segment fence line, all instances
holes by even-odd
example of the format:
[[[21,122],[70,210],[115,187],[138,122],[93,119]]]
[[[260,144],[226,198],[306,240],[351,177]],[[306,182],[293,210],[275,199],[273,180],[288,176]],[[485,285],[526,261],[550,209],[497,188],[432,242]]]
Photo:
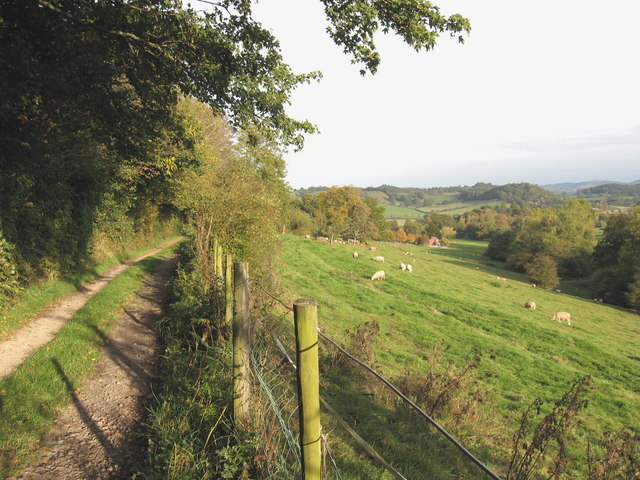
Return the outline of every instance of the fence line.
[[[386,469],[399,480],[408,480],[390,465],[382,456],[378,454],[376,450],[359,435],[321,396],[320,401],[325,408],[329,411],[356,441],[358,443],[362,446],[373,459],[377,461]],[[272,335],[277,345],[291,366],[295,369],[298,368],[291,358],[283,345],[275,334],[274,332]]]
[[[464,455],[493,480],[503,480],[468,450],[423,410],[387,380],[369,366],[352,355],[341,346],[317,328],[319,336],[330,343],[346,356],[364,368],[386,385],[418,414],[434,427]],[[396,478],[406,480],[401,474],[396,471],[380,456],[375,451],[364,439],[357,440],[359,436],[355,431],[351,432],[348,425],[321,397],[320,400],[330,412],[334,414],[338,420],[354,437],[368,453],[392,473]],[[258,282],[255,283],[270,297],[288,310],[294,310],[291,306],[276,296],[272,294]],[[290,364],[295,365],[287,353],[279,339],[273,334],[279,349],[282,351]]]
[[[418,406],[387,380],[370,367],[355,357],[350,354],[338,344],[318,329],[319,335],[332,344],[348,357],[370,372],[398,395],[420,415],[424,418],[440,432],[464,454],[468,458],[472,461],[482,470],[494,480],[500,480],[502,479],[491,470],[478,459],[440,425]]]

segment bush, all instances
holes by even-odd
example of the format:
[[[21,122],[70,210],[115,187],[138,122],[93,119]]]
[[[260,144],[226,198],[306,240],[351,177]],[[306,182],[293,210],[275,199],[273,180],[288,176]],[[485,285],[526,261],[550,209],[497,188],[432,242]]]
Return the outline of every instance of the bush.
[[[525,265],[525,269],[528,278],[531,282],[539,285],[544,288],[554,288],[559,284],[559,280],[556,261],[550,256],[542,253],[538,253],[533,256],[529,262]]]
[[[15,251],[15,247],[4,238],[2,231],[0,231],[0,304],[6,304],[20,292],[21,288],[20,262]]]

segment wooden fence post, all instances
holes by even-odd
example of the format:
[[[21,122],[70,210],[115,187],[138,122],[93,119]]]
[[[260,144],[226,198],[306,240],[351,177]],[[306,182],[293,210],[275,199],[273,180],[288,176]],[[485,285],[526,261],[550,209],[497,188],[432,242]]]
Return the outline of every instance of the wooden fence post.
[[[317,320],[317,302],[312,299],[298,299],[293,303],[295,324],[299,414],[300,442],[302,457],[303,480],[320,480],[321,476],[320,402],[319,389],[319,374]]]
[[[218,245],[217,251],[215,257],[215,263],[218,277],[222,277],[224,273],[223,264],[223,249],[222,245]]]
[[[225,325],[231,325],[233,316],[233,266],[232,257],[231,253],[226,255],[225,276]]]
[[[248,376],[249,366],[250,340],[249,307],[248,262],[235,262],[234,267],[234,312],[232,325],[233,345],[233,386],[234,420],[236,428],[243,429],[248,425],[249,395],[249,381]]]

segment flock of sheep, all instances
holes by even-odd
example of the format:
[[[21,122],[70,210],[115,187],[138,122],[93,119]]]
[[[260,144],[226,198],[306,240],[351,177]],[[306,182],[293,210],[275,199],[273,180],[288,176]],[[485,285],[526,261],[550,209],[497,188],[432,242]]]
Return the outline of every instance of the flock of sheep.
[[[371,280],[385,280],[385,273],[383,270],[379,270],[372,275]],[[411,264],[400,263],[399,268],[404,271],[412,274],[413,268]],[[383,256],[376,256],[371,258],[372,260],[384,263],[385,260]],[[358,252],[353,252],[353,258],[358,260],[359,256]],[[375,247],[369,247],[371,251],[375,251]]]
[[[566,322],[570,327],[571,323],[571,315],[567,312],[555,312],[551,319],[558,322]],[[385,274],[384,270],[378,270],[371,276],[371,280],[385,280]],[[413,269],[411,264],[400,263],[399,268],[404,271],[412,273]],[[537,304],[533,301],[526,301],[523,306],[528,309],[535,310]],[[383,256],[377,256],[370,258],[375,261],[384,263],[385,260]],[[358,252],[353,252],[353,258],[358,260],[359,256]],[[504,281],[506,281],[506,278],[500,277],[498,275],[497,279]],[[369,247],[370,251],[375,251],[375,247]],[[534,287],[537,285],[533,284],[531,285]],[[408,254],[408,252],[402,252]]]

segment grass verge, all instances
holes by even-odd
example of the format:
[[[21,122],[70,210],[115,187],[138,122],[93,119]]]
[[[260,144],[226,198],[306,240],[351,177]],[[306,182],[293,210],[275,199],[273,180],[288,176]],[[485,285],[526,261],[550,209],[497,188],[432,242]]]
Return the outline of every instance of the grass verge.
[[[12,374],[0,381],[0,478],[6,478],[23,468],[36,457],[45,434],[50,430],[57,411],[71,401],[69,390],[80,387],[85,379],[90,376],[103,348],[103,338],[110,333],[113,324],[120,313],[122,307],[140,287],[144,279],[160,265],[178,246],[174,245],[130,267],[94,296],[58,334],[55,339],[37,351]]]

